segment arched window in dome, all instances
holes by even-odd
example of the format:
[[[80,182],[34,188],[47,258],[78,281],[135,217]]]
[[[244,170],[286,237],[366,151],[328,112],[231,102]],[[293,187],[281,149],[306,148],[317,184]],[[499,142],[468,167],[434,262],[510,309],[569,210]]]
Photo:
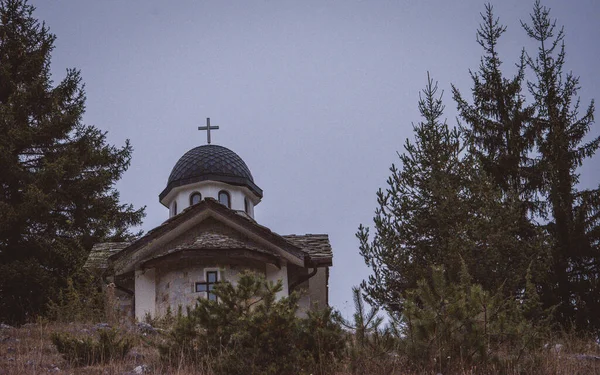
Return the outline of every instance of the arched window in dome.
[[[202,201],[202,197],[201,193],[197,192],[193,192],[190,196],[189,200],[190,202],[190,206],[200,203],[201,199]]]
[[[171,217],[175,216],[176,214],[177,216],[177,202],[175,201],[174,200],[171,206]]]
[[[221,190],[218,195],[218,198],[219,202],[229,208],[231,208],[231,204],[230,195],[227,191],[223,190]]]
[[[245,197],[244,200],[244,209],[246,214],[250,215],[250,203],[247,197]]]

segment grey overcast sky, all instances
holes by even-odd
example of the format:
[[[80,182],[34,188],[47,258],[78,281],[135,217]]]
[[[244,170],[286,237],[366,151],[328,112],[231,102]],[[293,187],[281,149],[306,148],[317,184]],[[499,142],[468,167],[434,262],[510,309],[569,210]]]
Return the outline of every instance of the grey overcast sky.
[[[354,235],[360,223],[371,225],[376,202],[375,191],[384,186],[391,166],[407,137],[412,137],[412,122],[418,122],[417,100],[428,70],[444,91],[448,123],[455,124],[455,104],[451,101],[450,84],[455,84],[468,96],[470,84],[469,69],[477,70],[482,51],[474,39],[484,5],[484,0],[310,1],[282,1],[34,0],[36,18],[44,20],[57,37],[51,65],[55,83],[64,77],[66,68],[80,68],[87,89],[87,110],[84,121],[108,132],[108,141],[121,146],[129,138],[134,148],[131,166],[117,186],[123,201],[148,208],[143,230],[149,230],[168,218],[168,211],[157,200],[175,163],[187,150],[206,142],[206,135],[196,130],[208,118],[221,129],[213,133],[213,143],[225,146],[239,154],[248,165],[258,186],[264,190],[264,201],[255,209],[258,222],[281,234],[328,233],[335,252],[330,281],[330,303],[347,315],[352,313],[351,287],[360,283],[370,272],[358,252],[358,243]],[[600,0],[543,1],[566,30],[567,68],[580,77],[582,104],[600,96]],[[492,0],[496,14],[508,28],[500,44],[505,70],[511,73],[522,46],[535,50],[518,23],[528,18],[534,0]],[[598,186],[598,156],[583,167],[582,185]],[[591,133],[600,134],[598,124]]]

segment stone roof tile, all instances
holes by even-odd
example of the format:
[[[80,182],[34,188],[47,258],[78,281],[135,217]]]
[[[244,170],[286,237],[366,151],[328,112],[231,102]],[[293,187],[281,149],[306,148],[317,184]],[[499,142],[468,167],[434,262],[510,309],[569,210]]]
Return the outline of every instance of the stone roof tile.
[[[158,253],[147,259],[141,262],[145,262],[172,254],[187,250],[218,250],[216,249],[231,250],[236,249],[249,250],[265,254],[279,258],[278,255],[270,251],[254,246],[245,243],[229,236],[223,234],[211,232],[205,232],[195,238],[194,242],[183,244]]]
[[[313,262],[331,265],[333,256],[331,245],[327,234],[315,234],[297,235],[293,234],[291,235],[283,235],[282,237],[291,243],[301,248],[305,252],[309,254],[310,258]]]
[[[84,267],[90,269],[104,270],[108,268],[108,260],[109,256],[119,252],[126,247],[129,246],[130,242],[104,242],[102,243],[98,243],[93,246]]]

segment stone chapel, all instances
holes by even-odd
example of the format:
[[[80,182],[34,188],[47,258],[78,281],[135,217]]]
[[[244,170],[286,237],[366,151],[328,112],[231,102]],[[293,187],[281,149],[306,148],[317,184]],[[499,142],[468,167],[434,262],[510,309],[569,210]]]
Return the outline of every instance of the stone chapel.
[[[100,243],[94,245],[85,266],[89,270],[102,276],[107,283],[113,283],[117,291],[121,307],[125,313],[141,321],[148,315],[155,317],[163,315],[170,309],[175,312],[181,306],[193,305],[198,298],[217,299],[212,291],[216,283],[226,281],[235,284],[240,272],[250,270],[264,275],[268,281],[283,281],[283,289],[277,297],[283,297],[294,291],[300,292],[299,315],[304,314],[309,309],[328,306],[328,289],[329,269],[332,265],[332,250],[327,234],[280,235],[261,225],[254,218],[255,208],[263,199],[263,190],[257,186],[247,165],[237,154],[226,147],[210,144],[210,130],[215,129],[207,119],[207,126],[198,129],[207,130],[208,144],[191,149],[180,158],[172,169],[165,188],[159,195],[159,202],[169,210],[169,218],[134,242]]]

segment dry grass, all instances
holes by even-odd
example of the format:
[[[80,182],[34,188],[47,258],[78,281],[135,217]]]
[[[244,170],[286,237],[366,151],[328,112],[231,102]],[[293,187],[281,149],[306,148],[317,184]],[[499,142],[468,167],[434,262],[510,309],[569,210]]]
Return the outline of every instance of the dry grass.
[[[116,361],[103,365],[77,367],[64,360],[51,343],[50,336],[52,332],[66,332],[76,335],[91,335],[95,329],[93,325],[78,324],[39,323],[29,324],[17,329],[0,329],[0,375],[45,374],[87,374],[92,375],[133,374],[136,366],[146,365],[146,373],[159,374],[194,375],[210,375],[210,371],[194,368],[187,368],[183,365],[176,367],[165,367],[160,363],[157,350],[142,340],[137,340],[136,345],[124,360]],[[577,354],[584,353],[591,356],[600,356],[600,349],[596,343],[573,337],[562,340],[563,344],[559,351],[553,347],[539,353],[533,358],[526,358],[522,368],[507,372],[510,374],[552,374],[561,375],[584,374],[600,374],[600,360],[578,358]],[[390,366],[383,366],[380,362],[370,366],[365,366],[358,371],[363,374],[408,374],[402,360],[390,361]],[[481,371],[476,368],[457,370],[451,373],[468,375],[501,373],[498,371]],[[437,373],[433,371],[420,373]],[[338,375],[349,374],[349,371]]]
[[[200,372],[180,372],[176,369],[163,369],[159,363],[157,351],[139,340],[125,360],[111,362],[104,365],[77,367],[67,362],[57,351],[50,339],[51,332],[67,332],[76,336],[91,335],[95,330],[93,325],[75,324],[39,323],[37,324],[28,324],[18,329],[0,330],[0,375],[42,374],[46,373],[63,374],[98,374],[107,375],[128,373],[134,370],[136,366],[145,365],[150,369],[151,373],[180,374],[184,375],[193,374],[204,375]]]

